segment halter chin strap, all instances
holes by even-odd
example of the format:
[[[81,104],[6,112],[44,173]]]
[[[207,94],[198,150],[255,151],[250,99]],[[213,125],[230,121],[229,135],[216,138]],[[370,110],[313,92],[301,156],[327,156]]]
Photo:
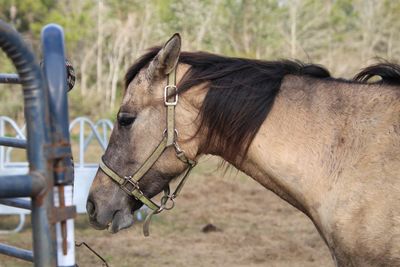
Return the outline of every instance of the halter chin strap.
[[[147,216],[144,222],[143,229],[144,236],[149,236],[149,226],[152,216],[164,210],[171,210],[174,206],[174,200],[179,194],[186,180],[192,169],[196,165],[196,161],[189,159],[183,150],[181,150],[177,142],[177,131],[175,128],[175,107],[178,101],[178,94],[176,84],[176,67],[168,75],[168,83],[164,90],[164,101],[167,111],[167,124],[163,134],[163,138],[159,144],[152,153],[141,166],[133,175],[123,177],[119,175],[109,167],[108,167],[103,158],[100,164],[101,170],[114,181],[119,184],[122,190],[142,203],[152,210]],[[177,157],[188,166],[182,176],[181,180],[173,193],[171,195],[170,192],[169,183],[164,190],[164,194],[159,205],[155,203],[142,192],[139,186],[139,181],[150,169],[161,156],[165,150],[170,147],[174,147]]]

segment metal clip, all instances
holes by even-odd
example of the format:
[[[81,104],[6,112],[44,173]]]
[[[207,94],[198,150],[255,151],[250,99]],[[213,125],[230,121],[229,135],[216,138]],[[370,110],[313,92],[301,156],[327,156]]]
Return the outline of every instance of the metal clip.
[[[175,196],[173,195],[164,195],[161,199],[161,204],[160,211],[165,210],[171,210],[175,205],[175,199],[174,201]],[[169,201],[170,199],[170,203],[168,206],[167,204]]]
[[[177,155],[184,153],[183,154],[186,152],[180,148],[179,144],[178,144],[175,140],[173,144]]]

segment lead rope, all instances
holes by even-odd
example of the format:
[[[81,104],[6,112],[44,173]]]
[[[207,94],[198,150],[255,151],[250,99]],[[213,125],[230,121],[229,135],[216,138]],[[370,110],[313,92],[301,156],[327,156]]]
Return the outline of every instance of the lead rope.
[[[166,196],[168,197],[170,193],[170,190],[169,183],[166,188],[164,190],[164,195],[161,199],[161,201],[160,208],[156,210],[152,210],[149,214],[148,213],[144,221],[143,228],[143,233],[146,237],[150,235],[149,229],[152,217],[154,217],[152,216],[159,213],[166,208],[165,207],[168,198],[166,198]],[[163,199],[167,199],[166,201]]]
[[[99,254],[93,249],[85,242],[79,242],[81,243],[75,242],[75,246],[77,247],[81,247],[83,245],[99,258],[103,263],[102,262],[102,266],[109,267],[109,266],[106,260]],[[75,267],[79,267],[79,265],[77,264],[75,264]]]
[[[169,183],[166,188],[165,190],[164,188],[164,195],[161,199],[161,203],[160,208],[156,210],[152,210],[146,217],[144,221],[143,228],[143,233],[145,237],[149,236],[149,229],[152,217],[156,214],[160,213],[164,210],[171,210],[175,205],[175,199],[179,194],[185,183],[189,175],[196,164],[197,163],[188,159],[184,155],[185,161],[181,158],[177,157],[189,165],[183,177],[176,188],[173,194],[170,194],[170,190]],[[167,204],[169,200],[171,204],[167,205]]]

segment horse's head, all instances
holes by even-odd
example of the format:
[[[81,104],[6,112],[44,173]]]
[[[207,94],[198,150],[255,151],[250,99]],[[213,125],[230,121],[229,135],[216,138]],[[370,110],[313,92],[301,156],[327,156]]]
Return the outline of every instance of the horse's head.
[[[179,35],[175,34],[162,48],[153,54],[151,58],[142,58],[128,71],[126,89],[113,131],[106,151],[102,159],[102,164],[98,171],[91,187],[87,203],[87,210],[92,226],[98,229],[104,229],[108,227],[109,231],[116,232],[133,224],[133,212],[148,202],[151,198],[167,188],[170,181],[190,167],[198,152],[199,142],[198,138],[192,138],[196,133],[196,114],[190,100],[183,95],[179,95],[179,105],[174,105],[177,99],[175,82],[180,80],[187,69],[184,64],[178,64],[181,46],[181,40]]]

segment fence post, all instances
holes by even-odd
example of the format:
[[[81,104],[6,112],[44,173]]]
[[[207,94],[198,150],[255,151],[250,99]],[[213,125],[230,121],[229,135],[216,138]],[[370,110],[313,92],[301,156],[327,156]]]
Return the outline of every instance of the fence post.
[[[57,253],[57,258],[58,266],[66,267],[75,266],[75,256],[74,227],[73,218],[75,217],[76,211],[72,203],[73,197],[73,177],[72,155],[71,151],[69,130],[67,73],[64,46],[64,33],[60,26],[53,24],[49,24],[43,28],[42,33],[43,65],[43,71],[48,87],[48,97],[49,115],[51,130],[51,153],[52,171],[54,182],[54,202],[55,206],[52,216],[52,223],[56,225]]]

